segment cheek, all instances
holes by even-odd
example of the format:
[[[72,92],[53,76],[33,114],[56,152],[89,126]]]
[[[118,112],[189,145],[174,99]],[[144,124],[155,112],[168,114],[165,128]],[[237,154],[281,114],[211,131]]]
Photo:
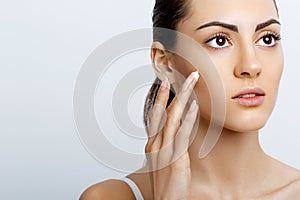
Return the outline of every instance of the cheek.
[[[281,46],[278,46],[275,52],[271,54],[265,54],[261,53],[259,58],[263,67],[262,68],[262,74],[259,80],[262,85],[266,91],[266,102],[270,104],[270,107],[274,107],[277,97],[280,82],[283,70],[284,65],[284,61],[283,54]]]
[[[274,56],[274,59],[266,60],[265,63],[266,67],[265,67],[263,76],[262,77],[263,80],[262,81],[267,91],[266,102],[268,102],[272,108],[273,108],[276,102],[279,86],[283,70],[284,62],[284,60],[282,54],[277,55],[279,56]]]
[[[233,73],[234,65],[233,59],[226,58],[226,60],[220,58],[214,60],[216,64],[224,85],[224,89],[226,94],[226,98],[225,102],[226,106],[226,115],[224,127],[233,131],[241,132],[252,131],[257,131],[263,127],[269,118],[273,110],[277,97],[278,90],[283,68],[283,58],[282,53],[279,51],[274,54],[266,56],[267,55],[259,54],[264,58],[259,58],[262,66],[262,72],[260,76],[254,80],[245,81],[235,77]],[[239,105],[232,100],[231,97],[233,93],[244,88],[249,82],[249,85],[254,84],[264,89],[266,93],[265,101],[261,106],[255,107],[244,107]],[[196,86],[195,90],[199,101],[200,115],[205,119],[209,120],[211,116],[211,97],[208,88],[202,78],[200,79]]]
[[[273,59],[270,59],[265,61],[265,65],[269,67],[266,67],[265,69],[265,73],[264,73],[267,78],[265,78],[270,80],[271,81],[266,80],[269,85],[269,87],[272,87],[277,90],[276,91],[277,93],[278,88],[281,78],[283,70],[284,63],[284,59],[282,53],[282,52],[276,56],[273,56]]]
[[[198,82],[195,87],[195,92],[197,96],[199,107],[200,116],[206,119],[206,120],[210,120],[211,114],[211,97],[209,91],[209,90],[202,77],[201,79],[201,76]]]

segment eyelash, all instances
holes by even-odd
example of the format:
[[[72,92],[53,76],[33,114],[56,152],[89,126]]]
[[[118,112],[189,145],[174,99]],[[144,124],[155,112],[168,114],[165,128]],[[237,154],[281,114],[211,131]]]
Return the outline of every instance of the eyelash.
[[[275,44],[272,46],[265,46],[268,47],[276,47],[278,43],[281,39],[281,37],[280,33],[272,32],[273,31],[268,31],[262,36],[258,39],[256,43],[262,39],[267,36],[271,36],[275,41]],[[213,40],[219,37],[220,38],[225,38],[229,45],[232,45],[233,43],[231,39],[226,33],[221,32],[213,35],[207,40],[206,39],[205,44],[207,44]],[[217,50],[215,51],[221,50],[226,47],[217,48],[207,45],[207,46],[213,50]]]
[[[232,41],[228,36],[227,34],[223,32],[218,32],[220,33],[217,33],[213,35],[207,40],[205,41],[205,45],[206,44],[219,37],[222,38],[222,37],[226,39],[227,42],[231,45],[232,45]],[[214,50],[220,50],[224,48],[216,48],[211,46],[207,46],[210,48]]]
[[[263,38],[267,36],[271,36],[275,41],[275,44],[272,46],[267,46],[270,47],[276,47],[278,43],[281,39],[281,37],[280,33],[272,32],[273,31],[269,31],[267,32],[261,37],[260,38],[257,42],[261,40]]]
[[[262,36],[263,37],[270,35],[273,36],[276,41],[277,41],[281,40],[281,36],[280,33],[279,33],[268,31],[267,33]]]

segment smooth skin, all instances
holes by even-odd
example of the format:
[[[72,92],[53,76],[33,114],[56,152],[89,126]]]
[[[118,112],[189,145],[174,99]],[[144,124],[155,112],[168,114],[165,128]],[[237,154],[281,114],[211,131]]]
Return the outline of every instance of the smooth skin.
[[[300,171],[271,158],[263,151],[259,143],[258,131],[265,125],[272,111],[276,101],[279,84],[283,68],[283,54],[281,44],[278,38],[281,26],[277,23],[271,23],[264,27],[258,26],[273,19],[278,20],[278,15],[272,0],[191,0],[191,8],[189,17],[179,23],[177,30],[189,36],[199,43],[207,52],[215,64],[224,84],[224,88],[226,96],[226,114],[224,128],[218,142],[205,159],[199,159],[198,153],[210,121],[210,96],[204,81],[201,77],[197,80],[192,72],[197,71],[197,67],[193,66],[180,57],[166,51],[160,43],[154,41],[151,55],[154,69],[157,75],[163,82],[157,96],[154,108],[150,117],[149,137],[145,152],[154,156],[147,156],[148,164],[144,169],[158,169],[151,173],[140,173],[143,169],[127,176],[137,184],[146,200],[155,199],[192,199],[215,200],[229,199],[258,200],[295,200],[300,199]],[[89,187],[81,196],[80,200],[109,199],[135,199],[131,190],[124,182],[117,180],[108,180]],[[246,87],[258,87],[263,89],[266,93],[264,101],[261,105],[251,107],[239,105],[232,97]],[[170,84],[174,84],[177,96],[167,109],[166,104],[168,96]],[[212,21],[216,21],[236,26],[238,31],[221,26],[210,26],[200,27]],[[189,139],[198,113],[200,118],[196,135],[190,146]],[[176,75],[170,71],[170,67],[186,77],[186,81],[181,85],[176,85]],[[192,104],[191,94],[193,89],[199,102]],[[160,121],[165,121],[162,129]],[[166,112],[162,111],[161,107],[166,108]],[[179,119],[184,119],[181,125]],[[174,160],[170,165],[164,166]]]

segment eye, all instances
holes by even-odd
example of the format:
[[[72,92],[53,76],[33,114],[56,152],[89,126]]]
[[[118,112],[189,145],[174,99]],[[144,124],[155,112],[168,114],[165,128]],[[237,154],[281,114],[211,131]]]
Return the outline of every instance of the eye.
[[[205,42],[209,47],[216,49],[220,49],[231,46],[232,45],[229,38],[226,35],[222,34],[217,34],[215,35]]]
[[[268,33],[266,34],[258,40],[257,44],[261,46],[268,47],[272,47],[276,46],[276,45],[281,39],[280,34],[270,33]]]

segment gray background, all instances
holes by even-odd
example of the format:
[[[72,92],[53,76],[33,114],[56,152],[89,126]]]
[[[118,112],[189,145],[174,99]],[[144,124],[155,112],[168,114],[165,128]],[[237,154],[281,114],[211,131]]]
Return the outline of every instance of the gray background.
[[[72,99],[75,82],[81,66],[93,50],[103,42],[117,34],[135,29],[151,27],[151,10],[155,1],[132,0],[128,1],[94,1],[62,0],[42,1],[34,0],[24,1],[13,0],[9,1],[0,1],[0,89],[1,93],[0,108],[0,199],[77,199],[82,191],[90,185],[108,178],[118,178],[125,175],[100,164],[87,152],[81,143],[77,133],[73,118]],[[300,41],[298,35],[300,30],[298,26],[300,21],[299,12],[300,2],[292,0],[280,0],[279,5],[283,27],[282,32],[285,51],[285,68],[280,90],[278,102],[273,114],[265,128],[260,132],[262,145],[266,152],[278,159],[296,168],[300,168],[300,131],[298,114],[300,110],[299,103],[299,78],[300,70],[298,62]],[[130,117],[134,123],[141,125],[141,115],[142,103],[146,89],[144,88],[133,95],[129,102]],[[142,152],[145,141],[139,139],[135,146],[131,144],[128,151],[132,152]],[[142,65],[149,64],[148,52],[141,52],[138,63]],[[125,62],[136,62],[135,56],[130,55]],[[122,144],[126,144],[126,140],[122,140]],[[111,80],[118,80],[117,76]]]

